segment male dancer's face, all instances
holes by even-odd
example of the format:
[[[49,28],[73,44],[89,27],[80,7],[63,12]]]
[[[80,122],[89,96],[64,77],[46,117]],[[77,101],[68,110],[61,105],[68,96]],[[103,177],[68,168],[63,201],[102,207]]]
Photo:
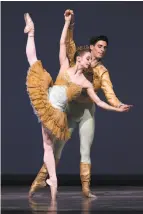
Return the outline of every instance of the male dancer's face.
[[[90,45],[91,52],[93,57],[94,57],[99,60],[103,58],[105,54],[107,49],[107,45],[106,41],[105,41],[100,40],[96,42],[95,45]]]

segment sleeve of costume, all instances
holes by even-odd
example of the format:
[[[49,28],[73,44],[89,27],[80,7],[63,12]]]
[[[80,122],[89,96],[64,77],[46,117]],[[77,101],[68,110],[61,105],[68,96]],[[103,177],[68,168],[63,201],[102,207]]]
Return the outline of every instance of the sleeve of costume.
[[[71,27],[69,27],[66,40],[66,48],[67,54],[70,64],[70,66],[73,66],[74,64],[74,55],[76,51],[76,47],[75,43],[73,39],[73,26]]]
[[[110,79],[109,72],[107,70],[102,74],[101,79],[101,89],[102,89],[109,104],[115,107],[118,107],[121,103],[118,98],[117,98],[113,89],[113,87],[112,83]]]

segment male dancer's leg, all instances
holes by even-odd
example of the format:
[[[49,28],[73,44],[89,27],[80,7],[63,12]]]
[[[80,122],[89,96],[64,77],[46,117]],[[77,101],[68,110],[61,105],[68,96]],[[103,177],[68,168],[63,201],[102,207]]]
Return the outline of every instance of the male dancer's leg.
[[[95,197],[95,196],[91,194],[90,188],[91,172],[91,163],[90,152],[94,136],[95,126],[95,121],[94,117],[95,109],[95,105],[93,104],[89,104],[84,111],[84,113],[79,125],[80,143],[80,152],[81,156],[80,171],[80,175],[82,186],[82,191],[84,196],[89,197]]]
[[[54,153],[56,162],[58,163],[61,157],[61,155],[63,151],[64,147],[66,143],[67,142],[57,140],[54,145]],[[71,135],[72,135],[73,132],[76,127],[77,124],[75,120],[73,120],[70,116],[68,119],[68,124]]]

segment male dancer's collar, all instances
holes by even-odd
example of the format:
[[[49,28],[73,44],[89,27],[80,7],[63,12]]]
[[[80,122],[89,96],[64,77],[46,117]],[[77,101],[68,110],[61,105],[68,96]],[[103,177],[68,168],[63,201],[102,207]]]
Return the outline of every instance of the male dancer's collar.
[[[97,61],[93,62],[95,61],[91,62],[91,68],[94,68],[98,65],[102,64],[101,60]],[[93,63],[93,64],[92,65],[92,63]]]

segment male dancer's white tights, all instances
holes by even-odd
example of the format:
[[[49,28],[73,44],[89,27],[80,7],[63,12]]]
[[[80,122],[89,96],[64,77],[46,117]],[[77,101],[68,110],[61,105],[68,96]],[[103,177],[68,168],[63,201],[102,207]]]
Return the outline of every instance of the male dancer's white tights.
[[[84,108],[82,116],[79,118],[74,118],[70,117],[68,121],[69,121],[69,126],[71,134],[72,133],[76,127],[76,126],[79,122],[79,128],[80,144],[80,148],[81,162],[91,164],[91,160],[90,155],[91,148],[94,136],[95,126],[95,118],[94,114],[95,112],[95,108],[94,104],[92,104],[84,106],[84,104],[82,104],[82,108],[80,105],[79,107],[79,111],[81,111],[83,107]],[[60,141],[56,141],[54,145],[55,148],[54,149],[55,159],[57,160],[61,158],[61,156],[65,143],[66,142]],[[77,106],[76,105],[75,108],[77,112],[78,110]],[[74,106],[73,105],[71,110],[72,110]]]

